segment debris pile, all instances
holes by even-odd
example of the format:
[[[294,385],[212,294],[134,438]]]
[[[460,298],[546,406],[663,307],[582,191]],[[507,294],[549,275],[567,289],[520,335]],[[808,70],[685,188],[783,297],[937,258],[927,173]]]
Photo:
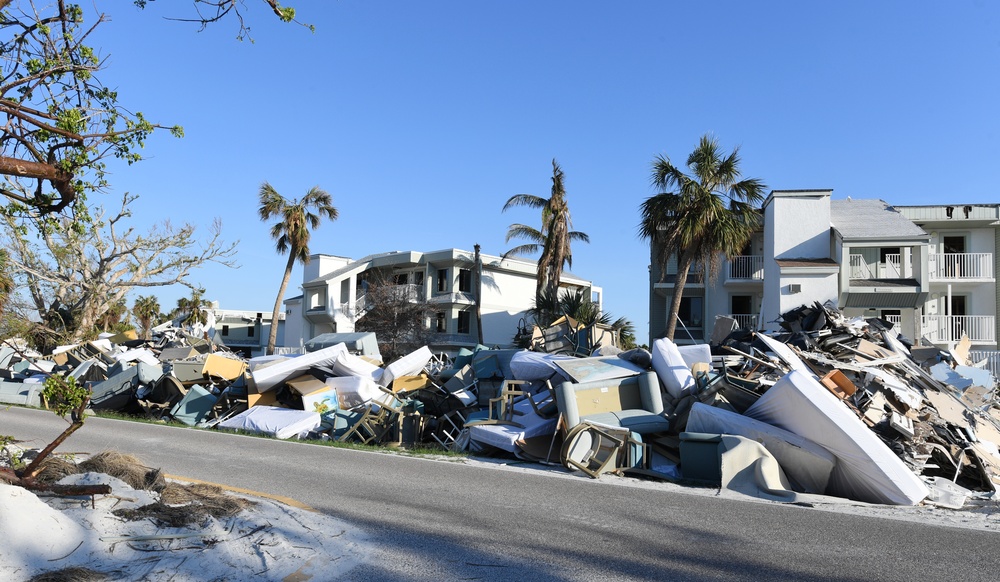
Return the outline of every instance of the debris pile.
[[[734,321],[720,317],[709,345],[677,345],[666,339],[655,340],[651,351],[602,348],[599,355],[580,357],[579,326],[567,319],[538,335],[534,350],[462,349],[456,354],[435,354],[425,346],[395,361],[383,363],[373,334],[326,334],[308,342],[306,354],[243,359],[204,339],[167,327],[148,341],[120,335],[59,349],[43,358],[8,340],[0,350],[0,402],[42,407],[41,388],[48,374],[67,374],[90,388],[93,410],[112,410],[196,426],[261,433],[278,438],[304,438],[403,446],[426,444],[483,455],[505,455],[564,467],[594,477],[613,472],[711,484],[770,499],[793,501],[812,495],[830,495],[868,502],[905,505],[926,503],[959,509],[971,500],[991,498],[1000,480],[1000,423],[994,375],[970,360],[967,341],[949,350],[915,345],[882,319],[846,319],[834,306],[815,304],[782,315],[782,334],[739,331]]]

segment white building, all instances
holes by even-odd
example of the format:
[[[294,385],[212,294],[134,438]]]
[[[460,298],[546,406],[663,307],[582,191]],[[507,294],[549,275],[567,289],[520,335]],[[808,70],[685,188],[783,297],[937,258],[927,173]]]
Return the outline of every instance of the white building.
[[[450,350],[477,345],[479,336],[475,314],[474,253],[455,248],[430,252],[396,251],[371,255],[358,260],[323,254],[312,255],[304,270],[301,296],[286,300],[285,345],[296,345],[324,333],[355,331],[355,323],[363,312],[367,282],[377,278],[406,288],[409,295],[432,305],[436,314],[425,323],[432,331],[432,345],[434,349]],[[534,304],[537,265],[534,261],[482,255],[482,288],[481,311],[484,345],[509,347],[521,321]],[[602,289],[565,272],[561,278],[561,288],[570,290],[586,289],[594,302],[602,306]]]
[[[776,330],[778,315],[801,305],[831,300],[848,316],[882,317],[899,324],[905,336],[926,338],[942,348],[968,335],[975,350],[995,350],[997,345],[997,314],[1000,298],[995,279],[1000,232],[1000,205],[950,205],[894,207],[880,200],[830,200],[831,190],[773,191],[763,204],[763,227],[743,254],[723,263],[719,279],[708,286],[700,272],[689,278],[682,301],[681,322],[674,338],[680,342],[702,342],[711,334],[716,315],[730,315],[747,328]],[[650,270],[650,338],[664,335],[676,264],[672,261],[661,284],[655,259]]]
[[[260,356],[265,354],[271,326],[272,311],[261,312],[224,309],[219,309],[216,302],[212,309],[215,319],[215,342],[223,344],[232,351],[240,353],[246,357]],[[285,313],[279,313],[278,331],[276,345],[283,345]]]

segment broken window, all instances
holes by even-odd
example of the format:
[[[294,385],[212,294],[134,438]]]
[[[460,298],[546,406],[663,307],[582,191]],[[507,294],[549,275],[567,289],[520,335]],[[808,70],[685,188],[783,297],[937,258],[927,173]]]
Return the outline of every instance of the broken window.
[[[437,291],[442,293],[447,291],[447,269],[439,269],[437,273]]]
[[[471,329],[471,313],[467,311],[463,311],[458,314],[457,328],[458,326],[458,333],[462,334],[466,334],[470,333]]]
[[[442,333],[446,332],[446,320],[444,312],[438,312],[436,315],[436,328],[435,328],[437,332]]]
[[[471,270],[467,269],[459,269],[459,291],[461,292],[470,293],[472,290],[472,281]]]

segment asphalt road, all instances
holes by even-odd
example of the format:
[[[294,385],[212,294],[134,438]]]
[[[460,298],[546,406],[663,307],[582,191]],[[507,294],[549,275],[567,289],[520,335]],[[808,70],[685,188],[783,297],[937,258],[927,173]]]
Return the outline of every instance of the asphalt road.
[[[999,579],[998,534],[820,511],[804,507],[744,502],[644,488],[623,487],[579,476],[504,470],[486,466],[423,459],[96,418],[92,418],[59,449],[66,452],[97,452],[110,449],[133,454],[165,472],[293,498],[362,529],[372,552],[368,565],[346,574],[348,580],[790,580],[922,581],[929,580],[993,581]],[[35,440],[33,446],[43,446],[65,427],[64,421],[45,411],[0,408],[0,433]]]

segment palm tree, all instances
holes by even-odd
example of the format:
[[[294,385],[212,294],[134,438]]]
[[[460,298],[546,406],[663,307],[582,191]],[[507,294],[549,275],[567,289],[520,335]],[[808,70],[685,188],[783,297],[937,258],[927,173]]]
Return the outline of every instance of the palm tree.
[[[272,225],[270,233],[272,238],[276,240],[276,249],[279,254],[289,253],[283,277],[274,306],[266,354],[273,354],[276,340],[279,314],[283,298],[295,261],[308,264],[310,252],[308,245],[312,229],[316,229],[320,224],[322,215],[334,222],[338,217],[338,211],[332,204],[331,196],[317,186],[310,189],[302,199],[290,201],[281,196],[269,183],[265,182],[260,186],[258,214],[263,222],[273,217],[280,217],[280,221]]]
[[[563,182],[564,173],[554,158],[552,162],[553,170],[551,194],[548,199],[528,194],[517,194],[508,199],[502,211],[518,206],[524,206],[541,209],[542,221],[541,230],[522,224],[511,224],[504,241],[508,242],[514,238],[523,238],[529,242],[513,248],[504,253],[503,258],[531,254],[541,251],[539,260],[536,287],[536,299],[541,298],[547,293],[552,297],[558,297],[559,286],[564,265],[572,268],[571,241],[589,242],[589,236],[583,232],[571,231],[572,224]]]
[[[156,297],[152,295],[148,296],[140,296],[136,298],[133,305],[132,312],[141,331],[143,339],[150,339],[150,333],[154,319],[160,315],[160,306]]]
[[[207,323],[208,316],[202,309],[212,307],[212,302],[202,298],[205,290],[200,288],[195,288],[191,290],[191,297],[181,297],[177,302],[177,306],[173,311],[174,317],[184,314],[183,324],[194,325]]]
[[[640,236],[650,241],[660,267],[662,283],[668,259],[676,255],[678,268],[668,319],[666,337],[673,339],[682,297],[690,267],[697,261],[706,266],[710,282],[717,278],[721,254],[730,258],[746,247],[759,224],[759,209],[766,187],[761,180],[755,178],[741,179],[739,147],[726,156],[720,151],[717,139],[705,134],[685,163],[693,176],[688,176],[676,167],[664,156],[657,156],[652,163],[652,185],[662,192],[645,200],[641,206]]]

